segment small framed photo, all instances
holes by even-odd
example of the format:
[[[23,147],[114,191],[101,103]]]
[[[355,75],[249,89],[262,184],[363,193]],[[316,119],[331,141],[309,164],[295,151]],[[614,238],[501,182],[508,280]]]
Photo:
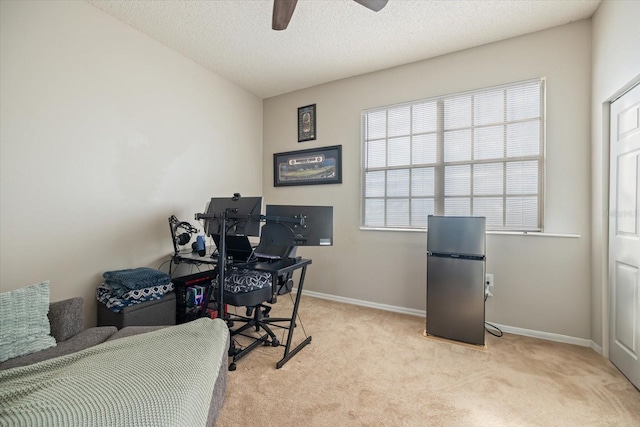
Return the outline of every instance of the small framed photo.
[[[310,141],[311,140],[316,140],[316,104],[310,105],[298,108],[298,142]]]
[[[273,154],[274,164],[274,187],[285,186],[307,185],[322,184],[335,184],[342,183],[341,151],[342,145],[278,153]]]

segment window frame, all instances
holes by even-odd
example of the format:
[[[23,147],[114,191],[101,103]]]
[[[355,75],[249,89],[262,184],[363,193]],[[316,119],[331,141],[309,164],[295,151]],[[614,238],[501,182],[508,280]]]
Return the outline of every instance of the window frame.
[[[445,196],[445,167],[459,165],[502,164],[503,183],[501,195],[490,195],[485,197],[502,197],[502,227],[486,227],[489,232],[510,232],[543,233],[545,220],[546,128],[546,77],[520,81],[449,94],[363,110],[361,114],[361,172],[360,205],[360,230],[410,231],[426,231],[426,218],[424,226],[411,226],[411,200],[421,198],[412,196],[411,191],[408,196],[391,197],[387,196],[386,189],[388,180],[386,170],[409,170],[409,188],[411,188],[411,171],[419,168],[434,167],[434,192],[433,197],[434,215],[444,215],[445,200],[455,199],[455,196]],[[476,126],[473,120],[474,106],[471,110],[471,125],[460,128],[444,128],[444,101],[461,97],[478,95],[499,90],[505,90],[503,126],[505,135],[502,157],[476,160],[472,156],[470,160],[444,162],[444,132],[469,129],[471,133],[471,152],[473,152],[474,130],[484,127],[495,126],[495,122]],[[508,193],[506,165],[512,162],[537,160],[537,228],[521,227],[509,227],[507,220],[507,198],[518,196]],[[390,138],[409,137],[409,154],[411,154],[411,142],[414,135],[436,134],[436,163],[414,165],[410,160],[408,165],[376,167],[367,168],[367,142],[377,140],[384,141],[385,158],[388,159]],[[389,135],[389,111],[404,107],[410,107],[435,102],[437,106],[436,131],[414,133],[411,109],[409,113],[409,135]],[[539,120],[539,146],[537,155],[508,157],[506,132],[509,124],[530,122]],[[511,120],[506,119],[508,114],[506,97],[507,89],[539,83],[539,117]],[[384,196],[373,198],[384,200],[384,226],[366,225],[365,220],[367,197],[366,179],[367,173],[373,171],[385,171],[384,185],[385,189]],[[409,200],[409,219],[407,225],[397,226],[387,225],[387,201],[395,198]],[[367,139],[367,119],[369,114],[386,111],[385,120],[385,137]],[[465,197],[470,200],[470,212],[473,212],[474,199],[483,198],[473,192],[473,173],[470,173],[470,192]]]

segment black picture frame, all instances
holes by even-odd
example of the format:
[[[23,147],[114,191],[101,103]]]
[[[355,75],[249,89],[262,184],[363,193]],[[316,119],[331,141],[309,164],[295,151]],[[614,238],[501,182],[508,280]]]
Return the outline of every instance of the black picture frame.
[[[273,154],[274,170],[274,187],[287,186],[328,184],[337,184],[342,183],[342,145],[333,146],[277,153]]]
[[[316,127],[316,104],[313,104],[298,108],[298,142],[303,142],[312,140],[316,140],[317,136]]]

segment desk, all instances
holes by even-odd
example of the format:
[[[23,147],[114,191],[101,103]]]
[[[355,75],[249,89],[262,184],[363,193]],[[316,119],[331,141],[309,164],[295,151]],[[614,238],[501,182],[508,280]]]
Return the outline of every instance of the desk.
[[[272,277],[272,296],[276,297],[278,278],[301,269],[295,300],[291,317],[281,318],[265,318],[264,322],[288,330],[287,341],[283,344],[276,341],[270,341],[268,335],[264,335],[258,338],[252,337],[255,341],[240,352],[232,354],[233,360],[230,366],[230,370],[235,369],[235,362],[243,357],[262,343],[276,346],[283,345],[285,348],[283,358],[275,364],[278,369],[302,349],[311,342],[312,337],[308,336],[292,350],[291,345],[301,296],[307,267],[312,263],[312,259],[289,258],[281,260],[267,261],[232,264],[235,267],[270,273]],[[172,271],[172,266],[182,263],[197,265],[205,264],[214,267],[218,265],[218,257],[211,257],[214,247],[207,247],[207,255],[201,256],[196,252],[180,252],[172,255],[169,271],[170,276]],[[245,329],[239,328],[235,330],[230,330],[231,334],[241,334]],[[241,316],[235,316],[241,320],[247,320],[248,318]],[[289,324],[286,326],[278,325],[278,323]],[[229,316],[224,319],[230,321]],[[234,353],[232,348],[230,354]]]
[[[205,256],[200,256],[197,252],[187,251],[174,253],[171,258],[169,266],[169,275],[172,275],[173,266],[183,263],[195,265],[199,265],[206,264],[212,266],[216,266],[218,262],[218,258],[217,255],[212,257],[212,254],[214,254],[215,246],[207,246]]]
[[[271,273],[272,277],[272,293],[276,297],[276,286],[279,277],[283,276],[296,270],[301,269],[300,277],[298,283],[296,296],[291,317],[283,318],[265,318],[263,322],[288,330],[288,336],[284,346],[285,348],[283,358],[276,363],[276,368],[280,369],[283,365],[303,348],[311,342],[312,337],[308,336],[299,344],[295,348],[291,349],[291,344],[301,296],[307,267],[312,263],[312,259],[300,259],[296,258],[267,262],[255,262],[243,264],[240,268],[243,268]],[[253,343],[241,351],[233,354],[233,361],[230,370],[235,369],[235,362],[243,357],[262,343],[276,346],[281,345],[277,341],[273,342],[269,341],[269,337],[266,334],[258,338],[250,337],[256,340]],[[288,323],[288,326],[277,325],[277,323]],[[244,329],[239,327],[237,334],[240,334]],[[241,316],[237,316],[243,319],[248,319]],[[231,331],[232,335],[236,331]]]

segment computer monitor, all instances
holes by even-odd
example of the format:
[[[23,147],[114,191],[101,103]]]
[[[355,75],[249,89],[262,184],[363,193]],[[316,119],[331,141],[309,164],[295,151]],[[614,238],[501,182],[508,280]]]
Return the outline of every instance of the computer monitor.
[[[206,214],[202,216],[205,220],[205,233],[208,235],[221,234],[221,214],[224,213],[226,218],[226,235],[239,236],[260,236],[262,197],[242,197],[238,194],[231,198],[211,198],[206,209]]]
[[[283,205],[266,205],[266,223],[274,222],[284,225],[292,231],[295,246],[329,246],[333,245],[333,206],[305,206]]]

